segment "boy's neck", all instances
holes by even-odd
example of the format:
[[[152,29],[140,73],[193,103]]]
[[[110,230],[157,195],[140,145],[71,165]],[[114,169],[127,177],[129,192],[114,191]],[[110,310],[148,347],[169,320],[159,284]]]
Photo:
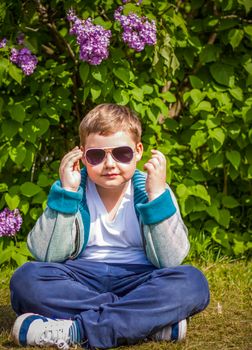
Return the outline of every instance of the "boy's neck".
[[[129,181],[117,188],[109,189],[111,188],[104,188],[96,185],[96,188],[99,195],[109,215],[109,220],[113,220],[116,214],[117,210],[126,191],[129,185],[130,181]]]

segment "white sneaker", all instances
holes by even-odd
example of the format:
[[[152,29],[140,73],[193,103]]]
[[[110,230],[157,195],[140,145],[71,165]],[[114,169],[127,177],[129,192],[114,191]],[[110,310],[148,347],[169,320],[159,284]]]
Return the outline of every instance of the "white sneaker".
[[[71,344],[70,339],[69,332],[72,325],[74,321],[68,320],[62,320],[52,319],[36,314],[31,313],[27,313],[18,317],[15,322],[12,329],[12,336],[16,344],[23,346],[29,345],[34,346],[55,346],[62,350],[67,350]]]
[[[153,335],[151,337],[152,340],[157,341],[181,341],[185,339],[187,330],[187,320],[185,319],[179,322],[174,324],[170,326],[167,326],[163,328],[159,331]]]

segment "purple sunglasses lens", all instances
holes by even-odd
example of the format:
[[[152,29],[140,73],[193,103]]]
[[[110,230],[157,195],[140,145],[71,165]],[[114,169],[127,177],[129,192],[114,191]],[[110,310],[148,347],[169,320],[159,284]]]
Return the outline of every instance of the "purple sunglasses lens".
[[[112,151],[112,155],[115,160],[119,162],[125,163],[129,163],[133,158],[133,151],[130,147],[126,146],[121,146],[123,147],[118,147],[113,149]]]
[[[88,162],[89,163],[92,165],[96,165],[102,162],[105,157],[106,154],[104,150],[102,149],[89,149],[88,151],[87,149],[86,155],[85,155]]]
[[[113,149],[112,149],[111,153],[113,158],[118,162],[125,163],[130,163],[130,162],[133,158],[134,151],[129,147],[127,146],[123,146],[121,147],[117,147]],[[88,151],[87,149],[85,156],[88,162],[92,165],[97,165],[101,163],[104,159],[106,155],[106,151],[103,149],[89,149]]]

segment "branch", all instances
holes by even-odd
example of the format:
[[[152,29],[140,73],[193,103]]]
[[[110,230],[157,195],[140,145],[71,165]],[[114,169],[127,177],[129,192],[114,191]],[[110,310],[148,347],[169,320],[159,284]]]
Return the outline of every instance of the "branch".
[[[68,56],[70,57],[74,64],[74,70],[72,76],[73,88],[73,92],[74,96],[73,98],[75,105],[75,113],[78,120],[79,122],[80,120],[80,112],[79,108],[77,95],[78,87],[78,60],[77,60],[75,55],[68,42],[60,35],[54,22],[50,18],[49,20],[48,10],[41,2],[41,0],[35,0],[37,5],[38,12],[40,16],[40,21],[48,27],[54,39],[56,45],[60,51],[67,52]],[[48,47],[44,45],[43,49],[47,51],[48,55],[53,53],[48,49]]]

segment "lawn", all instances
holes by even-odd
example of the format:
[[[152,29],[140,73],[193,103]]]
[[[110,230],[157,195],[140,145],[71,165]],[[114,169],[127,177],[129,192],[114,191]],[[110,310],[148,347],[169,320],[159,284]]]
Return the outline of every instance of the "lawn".
[[[252,279],[252,263],[243,261],[230,261],[227,259],[222,259],[214,263],[195,263],[194,265],[202,269],[208,278],[211,292],[211,301],[209,307],[203,312],[193,317],[188,326],[188,334],[186,340],[179,344],[150,342],[128,347],[121,347],[120,350],[197,350],[224,350],[228,349],[247,350],[252,350],[252,295],[251,291]],[[4,269],[1,273],[0,304],[0,349],[10,350],[19,349],[11,340],[10,335],[11,326],[15,318],[10,306],[8,285],[11,272]],[[40,348],[25,348],[35,350]]]

